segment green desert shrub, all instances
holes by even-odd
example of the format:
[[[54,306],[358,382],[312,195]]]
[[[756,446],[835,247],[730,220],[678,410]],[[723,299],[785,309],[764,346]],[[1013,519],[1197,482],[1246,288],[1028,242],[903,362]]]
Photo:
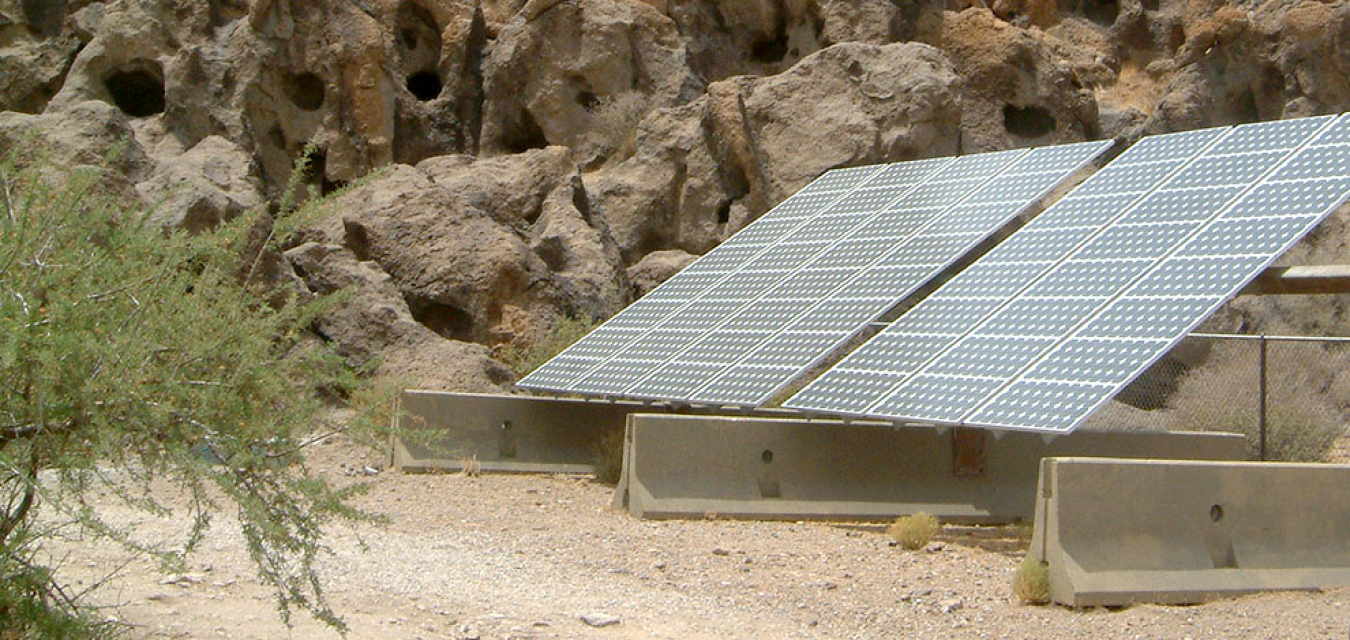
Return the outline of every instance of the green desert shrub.
[[[331,347],[299,348],[333,298],[308,299],[294,292],[265,287],[256,276],[262,252],[280,249],[297,223],[325,204],[316,197],[297,207],[288,198],[275,213],[254,211],[197,235],[149,225],[145,211],[100,194],[97,171],[63,171],[41,162],[21,167],[12,155],[0,162],[0,586],[0,637],[60,637],[84,627],[77,606],[42,564],[44,542],[51,538],[40,522],[71,522],[88,536],[111,540],[177,571],[210,525],[212,513],[228,507],[236,515],[260,582],[274,589],[283,618],[299,608],[341,629],[343,624],[324,599],[316,566],[325,529],[332,522],[374,519],[348,503],[360,487],[337,489],[305,468],[302,456],[326,407],[315,389],[332,389],[349,398],[365,385]],[[127,526],[107,521],[85,496],[104,491],[129,507],[156,516],[171,513],[162,482],[186,493],[191,517],[184,543],[167,546],[138,543]],[[355,421],[362,428],[381,429],[379,422]]]
[[[541,338],[523,345],[511,344],[501,350],[499,357],[520,376],[525,376],[555,356],[590,332],[601,322],[597,319],[566,316],[558,320],[551,331]]]
[[[925,547],[940,530],[941,526],[937,518],[925,512],[919,512],[912,515],[898,518],[888,527],[888,534],[903,548],[909,550],[916,550]]]

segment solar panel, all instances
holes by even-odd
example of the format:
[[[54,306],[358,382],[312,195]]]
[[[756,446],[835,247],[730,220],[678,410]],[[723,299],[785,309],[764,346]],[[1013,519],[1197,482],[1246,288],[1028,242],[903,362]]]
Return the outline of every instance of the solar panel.
[[[1173,134],[1144,139],[787,402],[789,408],[995,428],[1064,432],[1071,430],[1136,377],[1350,196],[1350,116],[1329,116]],[[846,390],[847,380],[867,379],[866,391]],[[967,312],[976,307],[989,310],[979,315]]]
[[[781,370],[775,376],[795,376],[794,350],[819,350],[855,331],[928,279],[936,266],[950,263],[992,231],[983,228],[997,223],[999,227],[1110,146],[1099,142],[1031,150],[1018,150],[836,170],[828,172],[518,383],[528,389],[683,400],[700,385],[761,347],[766,350],[751,365]],[[772,376],[756,369],[741,383],[726,386],[743,398],[754,381],[767,382]],[[923,231],[950,214],[957,224],[930,235]],[[994,176],[1018,177],[1018,187],[992,185]],[[971,200],[970,208],[951,212],[954,203]],[[773,337],[786,329],[790,337]],[[708,365],[721,365],[710,374]]]
[[[804,266],[791,277],[787,291],[771,290],[741,313],[752,313],[759,304],[794,298],[795,319],[782,330],[742,350],[734,365],[698,385],[690,384],[675,395],[669,376],[678,375],[683,365],[697,362],[698,354],[686,353],[671,359],[627,391],[625,395],[699,403],[760,406],[816,362],[840,346],[1006,224],[1110,146],[1106,141],[1031,150],[982,154],[958,158],[856,230],[854,234]],[[921,217],[924,224],[909,224],[887,242],[876,242],[878,235],[896,227],[890,220],[915,220]],[[831,288],[813,287],[804,293],[799,289],[828,276]]]

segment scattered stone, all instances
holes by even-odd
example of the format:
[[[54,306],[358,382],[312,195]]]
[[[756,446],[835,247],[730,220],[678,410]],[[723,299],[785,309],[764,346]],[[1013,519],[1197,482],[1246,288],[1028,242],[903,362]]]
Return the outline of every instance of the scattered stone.
[[[942,551],[945,547],[944,543],[938,542],[933,542],[925,547],[925,551],[929,553],[936,553]]]
[[[362,474],[366,476],[374,476],[379,474],[380,470],[377,469],[370,466],[364,466],[362,469]]]
[[[716,548],[712,551],[713,555],[722,556],[726,556],[730,555],[730,551],[722,548]]]
[[[581,616],[581,620],[590,627],[604,627],[621,624],[620,618],[610,615],[602,613],[589,613]]]
[[[185,588],[202,582],[204,578],[204,574],[194,573],[189,573],[185,574],[180,574],[168,577],[160,581],[159,584],[164,585],[174,585]]]
[[[963,600],[959,598],[952,598],[939,601],[938,606],[939,610],[944,613],[951,613],[959,610],[963,608],[964,604]]]

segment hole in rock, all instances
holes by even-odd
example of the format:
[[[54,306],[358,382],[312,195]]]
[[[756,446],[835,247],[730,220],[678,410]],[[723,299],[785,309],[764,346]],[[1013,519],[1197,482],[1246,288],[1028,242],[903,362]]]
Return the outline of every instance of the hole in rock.
[[[284,86],[284,91],[291,102],[297,107],[306,111],[316,111],[324,105],[326,88],[323,80],[316,74],[309,72],[305,72],[288,77]]]
[[[722,225],[727,224],[729,221],[732,203],[729,199],[721,204],[717,212],[717,224]]]
[[[31,31],[39,35],[47,37],[56,35],[60,32],[67,8],[67,0],[21,0],[20,7],[24,20]]]
[[[358,222],[350,220],[343,220],[344,232],[344,243],[360,261],[367,261],[372,259],[371,248],[371,241],[366,227]]]
[[[147,117],[163,113],[165,109],[165,90],[163,81],[159,76],[146,69],[125,69],[112,72],[104,80],[104,85],[114,104],[127,115],[136,118]]]
[[[753,61],[761,63],[775,63],[780,62],[785,58],[788,48],[788,39],[785,34],[777,37],[755,41],[752,45],[750,53]]]
[[[473,318],[469,313],[451,304],[426,299],[419,296],[408,296],[407,301],[414,319],[442,337],[455,340],[469,341],[473,330]]]
[[[585,90],[577,92],[576,99],[577,103],[588,111],[594,110],[599,103],[599,99],[593,92]]]
[[[567,248],[558,237],[549,237],[540,242],[535,249],[536,253],[552,272],[561,272],[566,270],[568,266]]]
[[[1117,0],[1084,0],[1080,6],[1084,16],[1093,21],[1108,26],[1114,23],[1119,12],[1119,6]]]
[[[330,180],[327,173],[326,160],[326,153],[320,149],[311,156],[304,175],[305,182],[318,187],[320,196],[325,196],[347,185],[344,181]]]
[[[424,102],[434,100],[440,95],[443,85],[439,75],[432,71],[420,71],[410,76],[407,81],[407,89],[419,100]]]
[[[1221,505],[1216,504],[1211,506],[1209,511],[1210,519],[1214,522],[1218,522],[1222,520],[1224,516],[1224,511]]]
[[[400,39],[406,49],[415,50],[418,45],[418,39],[416,31],[414,29],[405,27],[399,31]]]
[[[762,462],[766,464],[772,463],[774,456],[772,451],[767,449],[762,452],[761,457]]]
[[[1056,124],[1055,119],[1046,109],[1037,106],[1019,107],[1010,104],[1003,107],[1003,114],[1005,129],[1011,134],[1027,138],[1037,138],[1048,134],[1055,130]]]
[[[283,150],[287,148],[287,142],[285,134],[279,125],[274,125],[267,131],[267,139],[270,145],[278,149]]]
[[[519,123],[515,129],[507,131],[503,137],[503,146],[511,153],[521,153],[534,149],[541,149],[548,146],[548,141],[544,133],[532,116],[527,110],[522,110]]]
[[[1256,99],[1255,93],[1249,89],[1241,94],[1233,103],[1234,115],[1237,123],[1250,123],[1259,121],[1261,119]]]

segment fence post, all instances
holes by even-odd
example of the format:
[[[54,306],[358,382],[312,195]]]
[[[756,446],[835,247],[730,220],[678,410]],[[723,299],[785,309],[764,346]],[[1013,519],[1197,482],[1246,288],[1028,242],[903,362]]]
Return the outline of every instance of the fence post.
[[[1263,333],[1259,338],[1259,460],[1263,461],[1267,459],[1267,349],[1267,338]]]

